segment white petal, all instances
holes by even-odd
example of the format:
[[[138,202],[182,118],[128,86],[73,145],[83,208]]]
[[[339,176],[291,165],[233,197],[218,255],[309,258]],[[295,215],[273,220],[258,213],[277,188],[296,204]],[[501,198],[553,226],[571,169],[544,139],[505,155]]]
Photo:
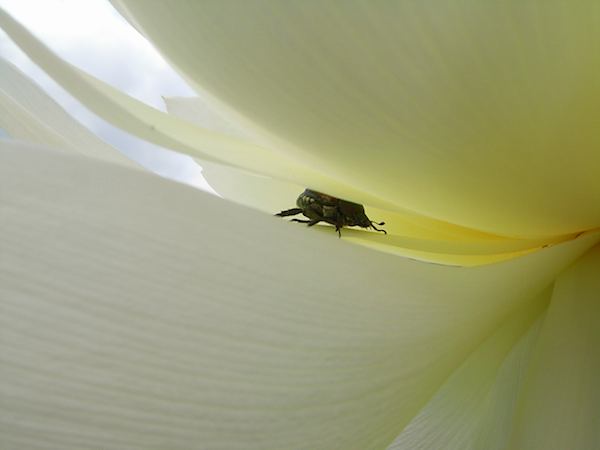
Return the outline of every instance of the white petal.
[[[456,450],[504,450],[511,435],[516,401],[532,349],[536,341],[541,323],[540,313],[547,307],[553,289],[547,289],[536,299],[517,311],[511,318],[482,343],[479,347],[449,378],[432,399],[411,422],[390,447],[389,450],[429,450],[433,449]]]
[[[558,277],[547,316],[540,334],[540,341],[535,351],[531,372],[526,380],[524,397],[519,406],[518,426],[511,442],[511,449],[551,450],[572,449],[594,449],[600,447],[600,392],[598,385],[600,372],[600,247],[596,247]]]
[[[572,235],[540,239],[512,239],[480,232],[419,215],[367,207],[367,215],[377,221],[385,220],[387,235],[381,235],[377,233],[366,233],[362,230],[344,230],[344,238],[352,242],[392,253],[428,261],[467,266],[490,263],[508,259],[521,255],[525,252],[537,250],[543,246],[557,243],[572,238]],[[203,175],[211,185],[222,197],[272,214],[295,206],[294,202],[299,193],[305,190],[303,186],[229,167],[200,160],[203,170]],[[243,136],[244,131],[224,119],[200,98],[169,98],[164,100],[169,112],[192,123],[229,134]]]
[[[598,167],[600,163],[598,123],[600,84],[596,75],[600,66],[598,12],[594,3],[572,7],[563,3],[498,2],[434,5],[424,2],[276,2],[150,2],[142,0],[111,0],[198,89],[220,99],[243,120],[244,129],[252,129],[269,142],[326,173],[406,209],[446,221],[507,236],[560,235],[600,226]]]
[[[77,70],[54,55],[3,12],[0,17],[11,34],[52,74],[58,79],[67,82],[75,94],[107,119],[154,142],[174,147],[198,155],[199,149],[209,149],[203,156],[211,161],[211,155],[242,166],[251,161],[250,167],[257,171],[265,171],[281,178],[299,178],[306,181],[318,179],[317,184],[324,183],[335,191],[340,188],[349,195],[356,192],[353,188],[345,187],[333,180],[303,171],[302,167],[295,165],[282,167],[278,160],[268,156],[254,145],[230,140],[226,137],[214,135],[187,122],[153,109],[123,94],[98,80]],[[418,215],[381,210],[375,213],[386,220],[389,235],[384,238],[373,233],[363,233],[349,232],[349,238],[353,242],[401,255],[414,257],[419,259],[457,265],[477,265],[508,259],[533,250],[545,245],[562,241],[573,236],[561,236],[550,238],[527,240],[501,238]],[[287,208],[303,188],[299,185],[273,178],[255,174],[202,160],[206,177],[220,194],[228,198],[272,213]],[[42,136],[48,143],[55,142],[53,132],[33,119],[29,121],[44,132]],[[181,111],[179,103],[175,103],[177,114],[188,119],[191,112],[198,111],[198,107]],[[457,233],[467,239],[453,241]],[[224,128],[222,120],[217,123],[217,128]],[[421,224],[421,230],[414,227],[417,222]],[[256,151],[266,158],[261,160]],[[27,122],[27,115],[20,122]],[[55,120],[48,119],[49,123],[54,124]],[[446,243],[447,236],[453,237]],[[212,119],[216,115],[210,111]],[[358,197],[365,195],[369,194],[359,193]],[[432,236],[430,230],[436,230]]]
[[[117,150],[100,139],[76,121],[54,101],[12,64],[0,57],[0,127],[6,130],[12,138],[25,140],[30,142],[50,145],[98,158],[115,162],[132,167],[136,167],[135,163],[128,159]]]
[[[307,161],[293,160],[289,156],[265,147],[195,126],[188,122],[150,107],[67,63],[58,57],[0,8],[0,25],[4,30],[27,55],[70,93],[96,114],[115,126],[157,145],[179,151],[206,160],[242,168],[275,178],[296,182],[304,186],[311,186],[344,198],[351,198],[387,208],[404,209],[369,192],[356,189],[350,181],[333,179],[331,174],[322,172],[319,166],[309,166]]]
[[[314,233],[155,176],[96,161],[3,142],[0,157],[0,346],[0,429],[5,448],[115,449],[142,448],[279,449],[385,448],[472,349],[517,305],[543,289],[570,262],[599,239],[591,234],[509,262],[469,269],[419,263],[347,244],[330,235]]]
[[[209,103],[199,97],[163,97],[164,102],[168,112],[189,122],[197,125],[202,128],[220,132],[224,134],[252,141],[252,136],[238,124],[225,117],[209,105]]]

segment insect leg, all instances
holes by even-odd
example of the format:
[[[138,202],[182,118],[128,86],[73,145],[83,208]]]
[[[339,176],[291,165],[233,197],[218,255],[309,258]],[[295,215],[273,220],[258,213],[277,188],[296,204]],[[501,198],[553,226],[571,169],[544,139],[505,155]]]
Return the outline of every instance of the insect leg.
[[[298,219],[294,218],[294,219],[289,220],[293,222],[306,223],[309,227],[313,226],[321,221],[321,219],[319,218],[312,219],[310,220],[306,220]]]
[[[344,223],[342,219],[342,213],[340,210],[336,218],[335,224],[336,230],[338,233],[338,238],[341,238],[341,229],[344,225]]]
[[[302,209],[298,208],[293,208],[291,209],[285,210],[275,214],[275,216],[283,217],[295,215],[302,213]]]

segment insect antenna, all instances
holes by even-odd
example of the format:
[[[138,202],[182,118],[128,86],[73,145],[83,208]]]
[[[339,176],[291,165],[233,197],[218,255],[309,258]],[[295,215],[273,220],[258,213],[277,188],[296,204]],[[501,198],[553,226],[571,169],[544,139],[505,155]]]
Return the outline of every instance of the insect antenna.
[[[385,225],[385,222],[381,222],[379,223],[372,221],[371,222],[371,227],[377,231],[382,232],[385,234],[387,234],[386,230],[380,229],[379,229],[374,225],[378,225],[380,226]]]

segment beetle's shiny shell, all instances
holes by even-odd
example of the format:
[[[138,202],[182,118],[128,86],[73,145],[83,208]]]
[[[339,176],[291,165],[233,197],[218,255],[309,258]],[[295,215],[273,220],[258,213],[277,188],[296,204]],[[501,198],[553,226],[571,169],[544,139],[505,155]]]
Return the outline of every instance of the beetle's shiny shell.
[[[306,189],[298,198],[296,203],[306,217],[313,219],[321,217],[331,224],[342,226],[355,226],[370,227],[371,223],[366,214],[362,205],[344,200],[325,194],[310,189]]]

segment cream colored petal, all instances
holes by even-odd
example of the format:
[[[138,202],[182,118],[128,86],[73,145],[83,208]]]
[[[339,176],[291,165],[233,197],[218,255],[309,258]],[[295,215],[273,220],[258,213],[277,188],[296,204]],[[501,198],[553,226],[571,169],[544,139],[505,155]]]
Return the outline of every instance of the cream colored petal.
[[[0,57],[0,127],[6,130],[12,138],[25,140],[30,142],[49,145],[81,153],[85,155],[115,162],[132,167],[138,167],[135,163],[128,159],[115,148],[104,142],[76,121],[70,115],[17,68],[7,61]]]
[[[547,316],[540,334],[540,341],[534,355],[531,372],[526,380],[524,396],[519,405],[519,416],[516,430],[509,449],[553,450],[572,449],[600,449],[600,392],[598,385],[600,372],[600,247],[596,247],[558,277]]]
[[[77,87],[86,94],[80,97],[97,106],[96,112],[108,119],[117,117],[116,123],[155,142],[163,144],[183,145],[188,151],[205,147],[215,151],[224,150],[220,146],[227,137],[220,138],[191,124],[148,107],[74,68],[55,56],[6,15],[0,15],[9,30],[37,59],[46,68],[59,79],[70,80],[71,88]],[[415,216],[408,223],[396,213],[380,211],[389,227],[390,237],[383,240],[378,235],[362,233],[357,235],[350,234],[352,241],[399,254],[414,256],[425,253],[421,259],[458,265],[476,265],[511,258],[525,251],[537,249],[543,245],[564,240],[565,237],[532,241],[512,240],[497,241],[497,237],[491,235],[492,243],[478,239],[482,233],[427,218]],[[302,189],[299,185],[203,161],[206,177],[223,196],[272,213],[288,207]],[[29,120],[28,124],[36,123],[35,127],[42,131],[41,139],[60,144],[61,140],[54,135],[58,129],[54,116],[47,116],[34,120]],[[253,160],[254,167],[261,164],[249,145],[237,142],[237,150],[227,158],[237,161]],[[407,231],[416,220],[443,234],[432,236],[425,230],[420,230],[415,241]],[[475,242],[444,242],[447,233],[454,233],[459,230],[469,239],[475,238]],[[296,167],[284,170],[275,163],[282,176],[296,177]],[[177,114],[186,118],[193,111],[198,111],[197,107]],[[215,125],[221,130],[225,127],[222,120]],[[165,134],[155,127],[159,125],[169,131]],[[53,126],[53,131],[43,124],[44,120]],[[19,121],[23,123],[29,118],[27,114]],[[72,144],[76,146],[80,143],[75,139]],[[88,148],[84,142],[79,147]],[[20,108],[14,108],[14,113],[18,112]],[[177,142],[170,140],[172,136]],[[267,165],[272,163],[263,161]]]
[[[600,33],[598,4],[591,2],[573,5],[559,1],[541,2],[500,2],[432,4],[425,2],[272,2],[260,0],[240,2],[150,2],[142,0],[111,0],[123,14],[143,32],[195,87],[226,104],[221,110],[279,150],[299,158],[325,173],[409,210],[457,224],[502,235],[527,237],[566,234],[600,226],[599,138],[597,118],[600,113]]]
[[[400,255],[413,257],[422,260],[458,265],[478,265],[512,258],[527,252],[536,250],[544,246],[554,244],[574,237],[574,235],[540,239],[510,239],[480,232],[419,215],[367,207],[367,214],[376,221],[385,221],[385,228],[388,234],[366,233],[362,230],[343,230],[344,238],[352,242]],[[304,190],[303,186],[229,167],[200,160],[203,170],[203,175],[215,190],[225,198],[271,214],[294,207],[296,197]],[[204,100],[197,98],[166,98],[165,102],[169,113],[198,125],[233,135],[243,135],[243,130],[228,122],[211,109]],[[327,226],[328,233],[333,231]]]
[[[382,203],[366,192],[358,192],[351,187],[343,186],[331,179],[325,179],[315,174],[307,175],[300,166],[281,164],[267,157],[269,161],[259,158],[260,153],[265,156],[264,150],[257,150],[255,146],[227,139],[173,118],[146,106],[122,94],[99,81],[75,69],[57,58],[49,52],[16,23],[4,14],[2,19],[9,30],[47,70],[64,83],[77,86],[74,93],[97,109],[96,112],[115,123],[154,142],[183,150],[193,155],[197,155],[206,149],[209,154],[204,154],[204,158],[217,157],[236,164],[247,165],[256,171],[269,172],[276,177],[283,178],[301,179],[306,186],[312,180],[315,184],[332,188],[327,192],[345,192],[344,197],[356,200],[362,198],[370,199],[376,204]],[[238,192],[243,202],[252,206],[261,205],[265,211],[275,198],[283,205],[283,194],[291,192],[291,186],[300,186],[300,184],[290,184],[280,180],[272,181],[278,188],[273,190],[266,189],[265,176],[248,174],[246,181],[250,182],[241,193],[239,189],[241,179],[236,175],[229,187]],[[457,230],[472,237],[483,233],[403,211],[399,213],[386,213],[385,216],[395,216],[387,220],[392,226],[401,230],[400,234],[405,237],[408,223],[404,220],[397,220],[399,214],[408,217],[413,216],[409,222],[423,222],[427,228],[434,228],[437,232],[454,234]],[[535,239],[529,244],[522,240],[516,242],[518,247],[533,249],[539,246],[539,242],[547,244],[563,240],[569,236],[560,236],[544,239]],[[217,183],[224,185],[228,184],[227,168],[216,167],[219,179]],[[253,190],[251,184],[255,181],[259,188],[259,195]],[[215,128],[226,128],[223,117]],[[510,249],[506,249],[500,258],[505,258]],[[363,240],[371,241],[371,236],[363,236]],[[236,133],[241,134],[239,127],[234,127]],[[188,114],[198,108],[188,108]],[[510,239],[507,247],[514,246]],[[286,190],[278,187],[288,185]],[[206,176],[211,177],[208,170]]]
[[[201,161],[205,176],[221,196],[266,212],[273,212],[291,207],[294,200],[306,186],[292,183],[213,163]],[[408,212],[401,213],[369,207],[370,216],[385,218],[389,232],[408,237],[435,239],[488,240],[496,241],[514,241],[503,237],[459,226]],[[167,110],[171,114],[201,127],[231,135],[252,139],[240,126],[226,119],[211,107],[206,100],[201,98],[170,97],[164,99]],[[543,243],[557,242],[545,239]],[[539,239],[535,244],[541,246]]]
[[[219,132],[231,136],[252,141],[253,137],[238,124],[224,116],[210,106],[209,102],[199,97],[163,97],[166,108],[169,113],[206,129]]]
[[[356,199],[388,208],[403,209],[368,192],[356,189],[353,184],[347,180],[336,180],[328,173],[322,172],[319,166],[309,167],[307,162],[302,160],[294,160],[289,157],[252,143],[198,127],[148,106],[67,63],[58,57],[32,35],[21,25],[0,8],[0,26],[29,57],[68,91],[92,111],[110,123],[126,131],[160,146],[179,151],[204,160],[216,162],[253,171],[257,173],[314,187],[339,196]]]
[[[374,234],[350,231],[344,234],[350,241],[373,246],[389,252],[416,257],[420,259],[460,265],[473,265],[492,262],[516,256],[515,252],[539,248],[549,241],[517,241],[502,239],[492,236],[485,236],[472,230],[461,230],[457,227],[430,219],[408,216],[409,220],[389,211],[378,211],[379,217],[385,217],[390,236],[378,236]],[[5,111],[0,120],[4,127],[13,137],[72,149],[91,156],[114,158],[126,164],[134,165],[114,149],[103,142],[76,122],[50,98],[9,63],[2,61],[0,66],[1,80],[0,104]],[[202,162],[205,176],[222,196],[271,213],[293,206],[293,199],[304,189],[300,186],[216,164]],[[171,112],[173,108],[182,118],[188,116],[180,111],[181,105],[188,106],[186,113],[199,111],[198,103],[188,101],[167,102]],[[434,225],[438,231],[436,235],[426,229],[410,226],[416,220]],[[443,241],[448,231],[456,229],[462,231],[462,240]],[[468,255],[489,256],[472,258]],[[216,123],[216,127],[227,128]],[[425,254],[417,255],[414,250]]]
[[[511,239],[494,236],[424,217],[367,207],[367,213],[370,218],[377,221],[385,221],[386,234],[353,229],[343,229],[341,239],[393,254],[412,257],[421,260],[463,266],[471,266],[491,263],[516,257],[529,252],[573,238],[573,235],[541,239]],[[199,161],[203,168],[203,175],[215,191],[225,198],[236,202],[271,214],[294,207],[296,197],[305,189],[300,186],[217,164]],[[325,225],[316,227],[329,234],[334,234],[333,227]]]
[[[537,338],[541,322],[540,313],[547,307],[552,291],[551,287],[511,316],[504,324],[482,343],[450,377],[431,400],[411,422],[389,448],[389,450],[429,450],[433,449],[456,450],[504,450],[511,435],[516,401],[532,350]]]
[[[328,234],[315,233],[156,176],[89,159],[3,142],[0,164],[0,434],[4,447],[38,449],[208,448],[213,449],[346,449],[385,448],[428,400],[448,376],[512,309],[544,288],[569,263],[599,239],[591,234],[508,262],[475,268],[454,268],[416,262],[353,246]]]

